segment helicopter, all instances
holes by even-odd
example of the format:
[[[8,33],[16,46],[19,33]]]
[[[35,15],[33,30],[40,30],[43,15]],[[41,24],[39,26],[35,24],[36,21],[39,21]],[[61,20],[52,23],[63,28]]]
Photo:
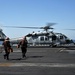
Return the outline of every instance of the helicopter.
[[[14,26],[3,26],[6,27],[19,28],[24,28],[37,29],[43,29],[43,32],[34,32],[33,30],[33,32],[26,35],[25,35],[27,39],[28,43],[29,48],[31,46],[45,46],[56,47],[60,45],[61,45],[65,44],[63,45],[68,44],[75,43],[65,35],[61,33],[59,33],[53,32],[53,29],[55,28],[51,27],[57,23],[47,23],[47,25],[43,27],[28,27]],[[10,39],[11,44],[13,45],[14,44],[18,44],[22,38],[21,36],[20,38],[12,39]]]
[[[6,37],[6,35],[4,34],[2,29],[0,29],[0,44],[1,46],[3,42]]]

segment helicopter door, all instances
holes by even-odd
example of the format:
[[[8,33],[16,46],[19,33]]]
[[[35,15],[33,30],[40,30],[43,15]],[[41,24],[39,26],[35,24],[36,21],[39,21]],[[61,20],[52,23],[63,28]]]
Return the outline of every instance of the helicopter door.
[[[44,36],[40,36],[40,44],[44,44]]]
[[[57,38],[55,35],[52,35],[52,47],[55,46],[56,46]]]
[[[40,39],[40,44],[47,45],[45,44],[49,44],[49,37],[45,36],[41,36]]]
[[[54,35],[52,35],[52,41],[56,41],[56,36]]]
[[[49,44],[50,40],[49,42],[49,37],[45,36],[45,43],[48,44]]]

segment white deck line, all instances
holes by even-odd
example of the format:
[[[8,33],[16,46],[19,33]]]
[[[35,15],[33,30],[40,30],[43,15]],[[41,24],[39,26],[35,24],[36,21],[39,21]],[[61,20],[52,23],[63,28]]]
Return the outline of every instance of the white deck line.
[[[61,63],[0,63],[0,66],[13,67],[26,67],[24,66],[31,67],[54,67],[58,68],[62,67],[67,68],[67,67],[71,68],[75,68],[75,64],[71,64],[63,63],[65,64]]]

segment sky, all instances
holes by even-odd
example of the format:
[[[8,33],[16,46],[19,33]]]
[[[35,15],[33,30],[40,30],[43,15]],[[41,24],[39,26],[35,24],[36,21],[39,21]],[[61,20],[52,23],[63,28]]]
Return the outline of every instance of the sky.
[[[33,27],[42,27],[47,25],[47,23],[55,23],[57,24],[53,26],[51,26],[55,28],[54,31],[54,32],[66,34],[65,35],[72,39],[75,39],[75,31],[69,30],[64,30],[67,29],[75,29],[75,0],[0,0],[0,28],[4,30],[3,31],[6,35],[7,36],[11,38],[13,38],[22,37],[29,33],[32,33],[34,30],[35,32],[40,30],[36,29],[30,29],[20,28],[22,29],[18,28],[20,29],[16,28],[9,28],[8,27],[6,28],[1,26],[18,26]]]

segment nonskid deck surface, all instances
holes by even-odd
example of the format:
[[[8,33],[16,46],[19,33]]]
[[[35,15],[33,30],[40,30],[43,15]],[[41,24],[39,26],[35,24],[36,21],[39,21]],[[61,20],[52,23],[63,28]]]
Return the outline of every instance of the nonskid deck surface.
[[[53,48],[49,48],[46,47],[42,48],[27,48],[26,58],[22,58],[22,56],[20,48],[13,48],[14,51],[11,53],[10,54],[10,58],[9,60],[5,60],[3,57],[4,53],[4,50],[1,54],[0,52],[0,59],[1,57],[0,64],[0,74],[3,75],[18,75],[16,74],[21,75],[25,75],[25,74],[29,75],[33,74],[36,75],[40,74],[43,75],[47,74],[46,75],[54,74],[52,75],[58,75],[56,74],[61,75],[61,74],[64,75],[64,74],[71,75],[75,75],[75,52],[74,47],[69,47]]]

